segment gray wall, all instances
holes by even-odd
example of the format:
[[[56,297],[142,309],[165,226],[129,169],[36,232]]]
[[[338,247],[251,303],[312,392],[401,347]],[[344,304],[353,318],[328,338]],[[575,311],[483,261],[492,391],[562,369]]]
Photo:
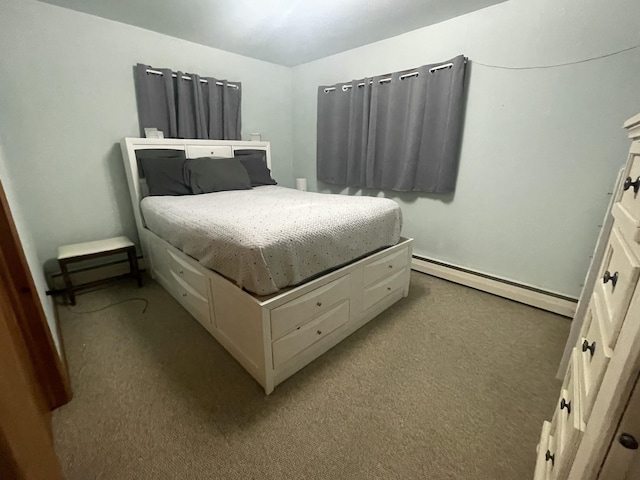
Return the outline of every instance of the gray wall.
[[[292,185],[291,69],[195,44],[142,29],[30,0],[0,0],[0,142],[4,147],[6,168],[29,231],[34,239],[34,252],[42,262],[53,259],[58,245],[99,239],[124,234],[138,241],[118,142],[125,136],[139,136],[132,67],[138,62],[243,82],[243,139],[258,131],[273,144],[274,176],[284,185]],[[48,268],[57,269],[56,263],[49,262]]]
[[[466,120],[457,192],[445,197],[410,194],[395,196],[403,208],[406,235],[415,237],[417,254],[568,295],[578,296],[608,199],[607,194],[629,146],[619,125],[640,109],[640,97],[634,80],[640,67],[639,49],[592,62],[542,70],[504,70],[486,67],[474,62],[514,66],[561,63],[601,55],[640,43],[637,19],[640,15],[640,2],[623,1],[567,0],[560,7],[554,0],[512,0],[471,14],[292,69],[282,67],[31,0],[0,0],[0,142],[3,146],[6,168],[25,226],[33,239],[34,256],[44,263],[55,257],[56,245],[125,234],[137,240],[118,144],[122,136],[138,136],[132,67],[137,62],[243,81],[243,136],[259,131],[273,146],[275,176],[283,185],[292,186],[294,176],[308,177],[311,189],[315,188],[316,86],[408,68],[465,53],[470,59]]]
[[[57,330],[55,326],[55,308],[52,297],[46,297],[47,284],[42,268],[42,263],[36,251],[34,240],[20,204],[14,187],[7,169],[7,165],[2,144],[0,142],[0,177],[7,199],[20,241],[43,308],[56,347],[61,353],[61,345]]]
[[[456,194],[445,196],[384,193],[400,202],[404,216],[404,235],[414,237],[416,254],[559,293],[578,297],[616,174],[626,159],[629,143],[621,129],[622,122],[640,110],[640,91],[635,80],[640,70],[640,49],[596,61],[551,69],[511,70],[488,68],[477,63],[514,66],[559,64],[592,57],[640,44],[640,2],[584,0],[537,0],[512,0],[455,19],[293,68],[295,177],[308,177],[310,189],[315,189],[316,86],[392,72],[447,59],[462,53],[470,58],[466,118]]]

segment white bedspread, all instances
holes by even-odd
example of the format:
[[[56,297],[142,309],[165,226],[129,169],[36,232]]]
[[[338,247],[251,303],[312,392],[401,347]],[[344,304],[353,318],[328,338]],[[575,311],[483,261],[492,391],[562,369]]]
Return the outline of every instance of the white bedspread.
[[[144,219],[149,229],[205,266],[234,281],[240,287],[260,295],[269,294],[287,286],[298,284],[307,279],[386,246],[394,245],[399,241],[402,220],[400,207],[390,199],[313,193],[276,186],[262,186],[248,190],[220,192],[198,195],[145,197],[141,203]]]

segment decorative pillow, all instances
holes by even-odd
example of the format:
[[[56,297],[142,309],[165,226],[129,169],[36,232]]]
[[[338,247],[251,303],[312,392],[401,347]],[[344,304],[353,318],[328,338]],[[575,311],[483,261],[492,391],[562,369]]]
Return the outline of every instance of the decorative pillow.
[[[147,149],[145,150],[136,150],[136,156],[142,175],[146,180],[149,192],[149,195],[186,195],[191,194],[188,184],[184,182],[183,169],[186,158],[184,151],[180,150],[156,149]]]
[[[247,171],[252,186],[271,185],[276,185],[277,183],[271,176],[271,172],[266,163],[266,154],[265,150],[247,149],[245,150],[238,150],[234,151],[234,155],[238,158]]]
[[[192,193],[197,194],[208,193],[220,191],[250,189],[251,183],[247,172],[240,162],[237,158],[226,158],[200,157],[202,158],[187,159],[184,166],[184,181],[190,186]]]

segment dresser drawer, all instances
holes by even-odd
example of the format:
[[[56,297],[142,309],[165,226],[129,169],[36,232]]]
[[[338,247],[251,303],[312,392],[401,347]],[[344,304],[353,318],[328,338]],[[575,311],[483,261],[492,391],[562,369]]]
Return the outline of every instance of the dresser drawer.
[[[206,298],[202,296],[183,280],[173,272],[171,272],[172,280],[174,284],[176,296],[178,300],[201,324],[207,328],[210,328],[212,324],[209,304]]]
[[[637,244],[640,243],[640,153],[634,153],[633,147],[630,160],[631,164],[629,173],[624,180],[623,191],[619,200],[614,207],[614,213],[618,222],[617,227],[621,229],[629,240]],[[640,142],[635,142],[635,150],[640,151]]]
[[[552,465],[550,455],[552,455],[550,448],[554,448],[551,442],[553,439],[550,432],[551,430],[551,424],[546,421],[543,424],[541,432],[540,440],[537,447],[537,452],[534,476],[534,480],[551,480],[551,469]]]
[[[349,298],[350,276],[346,275],[325,285],[322,287],[289,302],[271,311],[271,329],[272,341],[276,340],[284,335],[325,312],[336,304]]]
[[[349,320],[349,309],[350,305],[349,300],[345,300],[327,311],[313,320],[299,327],[283,337],[275,341],[272,346],[273,358],[273,367],[277,368],[290,359],[327,335],[345,323]]]
[[[571,414],[567,414],[566,407],[561,411],[558,406],[553,418],[551,431],[555,447],[551,450],[553,457],[550,479],[555,480],[566,480],[574,459],[585,428],[575,429],[572,420],[578,417],[579,413],[572,409]],[[570,396],[566,390],[561,390],[561,402]]]
[[[191,265],[184,260],[180,258],[174,253],[168,250],[168,254],[170,259],[170,267],[173,273],[200,294],[203,298],[208,298],[208,279],[197,268]]]
[[[577,347],[581,356],[580,366],[582,373],[582,383],[584,403],[581,410],[583,422],[587,423],[597,394],[605,372],[612,355],[612,351],[609,347],[602,330],[600,303],[598,295],[594,293],[584,319],[583,335],[580,339]]]
[[[406,282],[406,269],[404,269],[388,277],[377,283],[366,288],[363,293],[363,310],[367,309],[391,294],[404,287]]]
[[[623,320],[640,273],[640,264],[621,237],[619,232],[614,228],[611,233],[610,239],[605,254],[603,265],[600,272],[600,279],[598,291],[600,292],[603,306],[603,314],[601,318],[602,326],[610,348],[614,348]]]
[[[367,286],[375,283],[386,277],[388,277],[403,269],[407,264],[408,249],[404,248],[399,251],[390,254],[368,265],[364,266],[364,285]]]
[[[186,154],[187,158],[211,157],[228,158],[232,158],[233,156],[232,146],[208,146],[188,145]]]
[[[574,346],[561,391],[561,396],[557,404],[552,423],[551,432],[555,440],[555,455],[552,478],[555,480],[566,479],[574,459],[585,428],[581,413],[583,399],[581,387],[583,380],[580,363],[581,361],[578,350]]]

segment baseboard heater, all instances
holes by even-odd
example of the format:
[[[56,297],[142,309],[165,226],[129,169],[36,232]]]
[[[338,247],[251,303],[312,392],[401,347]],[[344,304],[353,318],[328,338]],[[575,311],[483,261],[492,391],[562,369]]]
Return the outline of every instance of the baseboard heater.
[[[427,274],[529,305],[568,317],[573,318],[577,304],[577,299],[533,287],[468,269],[419,256],[413,254],[412,263],[412,270]],[[119,261],[76,270],[70,273],[74,284],[84,284],[125,273],[128,267],[128,261]],[[52,274],[53,288],[63,288],[61,274]],[[139,257],[140,268],[145,268],[144,259]]]
[[[413,270],[424,273],[519,302],[568,317],[573,318],[576,310],[578,299],[551,292],[468,269],[419,256],[413,254],[412,265]]]

